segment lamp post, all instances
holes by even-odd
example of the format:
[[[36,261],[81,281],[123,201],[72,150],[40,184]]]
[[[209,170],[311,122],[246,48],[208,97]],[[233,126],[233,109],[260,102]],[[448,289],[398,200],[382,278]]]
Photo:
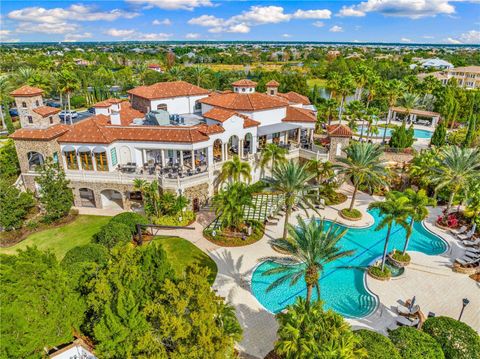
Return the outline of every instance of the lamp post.
[[[458,321],[460,321],[464,311],[465,307],[469,304],[469,300],[466,298],[465,297],[462,301],[462,308],[459,316]]]

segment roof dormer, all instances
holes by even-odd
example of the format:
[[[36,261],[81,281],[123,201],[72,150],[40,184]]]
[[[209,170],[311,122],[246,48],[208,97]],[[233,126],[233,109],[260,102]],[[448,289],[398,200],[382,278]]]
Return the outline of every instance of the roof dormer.
[[[241,79],[243,80],[239,80],[232,83],[234,93],[243,93],[247,94],[254,93],[256,88],[257,84],[256,82],[246,79]]]

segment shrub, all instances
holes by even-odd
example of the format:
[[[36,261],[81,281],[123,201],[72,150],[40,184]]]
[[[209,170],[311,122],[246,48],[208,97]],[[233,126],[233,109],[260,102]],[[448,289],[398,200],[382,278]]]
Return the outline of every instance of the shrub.
[[[367,350],[368,356],[369,359],[402,359],[398,351],[389,338],[383,335],[373,331],[364,329],[355,331],[355,333],[362,339],[361,346]]]
[[[76,95],[77,96],[72,96],[70,100],[71,107],[76,108],[84,107],[86,104],[86,100],[84,96]]]
[[[9,184],[6,180],[0,179],[0,228],[10,231],[21,227],[23,224],[31,208],[35,205],[35,201],[32,192],[22,192],[14,186]]]
[[[158,217],[154,219],[154,223],[158,225],[171,226],[185,226],[189,224],[194,221],[196,217],[194,212],[192,211],[183,211],[185,212],[181,212],[176,215],[166,216],[168,215]]]
[[[414,142],[414,130],[412,125],[407,129],[404,122],[402,125],[397,127],[393,129],[389,143],[390,147],[398,149],[403,149],[408,148],[412,146]]]
[[[466,324],[452,318],[440,316],[427,319],[423,326],[423,330],[435,339],[442,348],[446,359],[472,359],[480,357],[480,338],[476,331]]]
[[[345,208],[341,210],[341,212],[344,216],[349,218],[358,219],[362,217],[362,215],[360,211],[356,209],[349,210],[348,208]]]
[[[102,227],[98,233],[94,235],[94,242],[102,245],[110,249],[119,244],[124,244],[129,242],[132,238],[132,233],[129,226],[123,223],[117,222],[112,219],[109,223]]]
[[[399,327],[389,333],[389,337],[399,352],[402,358],[407,359],[416,359],[420,358],[425,359],[441,359],[445,358],[441,347],[430,335],[415,328],[407,327]]]
[[[410,262],[411,258],[409,254],[408,253],[402,254],[402,252],[398,251],[394,251],[393,255],[392,253],[392,258],[400,262]]]
[[[435,129],[435,130],[432,136],[430,144],[439,147],[445,145],[447,132],[444,121],[441,121]]]
[[[391,272],[389,268],[385,266],[383,272],[379,266],[371,266],[368,270],[370,274],[371,274],[376,277],[385,278],[390,278],[391,276]]]
[[[129,229],[132,235],[137,234],[137,230],[136,225],[139,224],[147,224],[149,223],[147,219],[143,216],[139,214],[132,212],[125,212],[115,216],[110,220],[109,224],[117,223],[126,225]]]
[[[99,244],[93,243],[88,244],[74,247],[67,252],[61,263],[64,268],[68,268],[73,265],[84,262],[94,262],[100,264],[104,264],[107,262],[109,255],[107,249],[103,246]]]

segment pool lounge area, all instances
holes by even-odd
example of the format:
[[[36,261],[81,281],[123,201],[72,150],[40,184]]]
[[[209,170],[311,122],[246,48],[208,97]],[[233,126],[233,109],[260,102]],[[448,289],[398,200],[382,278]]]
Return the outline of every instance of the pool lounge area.
[[[433,136],[433,132],[428,130],[422,129],[414,128],[414,138],[417,139],[429,139]],[[361,135],[363,131],[363,136],[366,136],[368,129],[366,126],[359,126],[357,132],[358,135]],[[379,132],[378,134],[374,134],[374,137],[379,138],[383,138],[385,128],[379,127]],[[386,138],[390,138],[392,133],[393,128],[387,128],[386,131],[386,135],[385,133]]]

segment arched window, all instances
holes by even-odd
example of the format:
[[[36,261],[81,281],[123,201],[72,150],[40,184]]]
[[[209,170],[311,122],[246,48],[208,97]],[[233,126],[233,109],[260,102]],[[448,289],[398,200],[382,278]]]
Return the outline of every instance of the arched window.
[[[105,149],[100,147],[97,147],[93,149],[97,171],[108,171],[108,164],[106,151]]]
[[[78,164],[76,152],[73,148],[72,150],[64,151],[64,153],[67,169],[76,170],[78,169]]]
[[[28,162],[29,168],[30,171],[36,170],[37,167],[43,165],[44,161],[44,159],[43,155],[37,152],[32,151],[27,153]]]
[[[37,107],[40,106],[39,102],[37,99],[35,103]]]
[[[87,147],[82,147],[78,149],[78,150],[81,166],[83,170],[93,170],[93,164],[91,152],[89,148]]]
[[[157,110],[162,110],[167,111],[167,104],[158,104],[157,106]]]

